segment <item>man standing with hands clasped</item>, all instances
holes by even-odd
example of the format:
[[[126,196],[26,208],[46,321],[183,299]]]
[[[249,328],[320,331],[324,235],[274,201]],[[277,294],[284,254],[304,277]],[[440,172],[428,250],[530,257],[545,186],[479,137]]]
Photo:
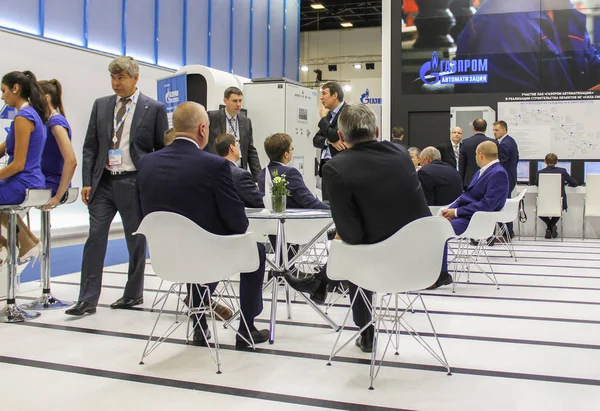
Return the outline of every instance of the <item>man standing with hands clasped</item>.
[[[136,190],[137,164],[144,155],[164,147],[164,133],[169,126],[164,105],[142,94],[136,86],[139,78],[139,65],[132,57],[124,56],[115,58],[109,65],[112,88],[116,94],[97,99],[94,103],[83,147],[83,176],[82,200],[88,207],[90,218],[89,236],[84,246],[80,290],[77,304],[65,314],[78,316],[94,313],[99,300],[102,284],[102,276],[110,226],[116,213],[120,214],[123,224],[129,257],[128,277],[123,296],[111,304],[111,308],[127,309],[143,303],[143,290],[146,254],[146,239],[142,236],[134,236],[142,218],[139,200]]]

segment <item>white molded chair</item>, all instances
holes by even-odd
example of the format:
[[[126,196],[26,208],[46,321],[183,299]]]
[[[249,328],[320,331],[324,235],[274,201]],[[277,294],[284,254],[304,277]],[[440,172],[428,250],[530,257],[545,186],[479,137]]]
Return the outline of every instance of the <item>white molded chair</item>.
[[[505,224],[513,222],[518,218],[519,206],[520,203],[523,199],[526,193],[527,189],[523,189],[518,195],[518,197],[507,199],[504,208],[497,213],[497,222],[500,223],[499,228],[494,236],[499,240],[501,244],[505,246],[511,256],[517,261],[516,253],[511,239],[505,240],[509,238],[508,228]]]
[[[560,235],[563,242],[563,236],[562,199],[561,188],[563,183],[561,174],[553,174],[543,173],[539,175],[538,195],[536,202],[536,208],[534,228],[534,240],[537,240],[537,229],[538,217],[559,217],[561,225]]]
[[[453,294],[457,283],[463,274],[467,274],[467,282],[470,282],[470,277],[472,265],[476,267],[484,274],[499,288],[499,286],[487,254],[485,247],[489,238],[493,236],[499,212],[486,212],[480,211],[474,213],[465,232],[457,237],[457,250],[454,251],[454,258],[448,264],[454,264],[454,271]],[[478,262],[478,258],[482,253],[485,257],[490,270],[491,275],[486,272]],[[470,246],[471,238],[477,242],[477,246]]]
[[[256,244],[251,232],[239,235],[222,236],[209,233],[184,216],[169,212],[155,212],[149,214],[144,218],[135,234],[144,234],[149,245],[152,267],[158,277],[173,284],[164,299],[161,309],[142,355],[141,364],[145,358],[178,328],[182,323],[175,322],[159,337],[153,342],[153,335],[169,297],[180,283],[206,284],[227,279],[237,273],[256,271],[259,266],[259,258]],[[209,314],[212,320],[214,343],[216,356],[209,345],[209,350],[217,366],[217,373],[220,373],[220,364],[219,343],[214,311],[211,304],[204,304],[204,297],[199,307],[187,310],[188,319],[187,324],[186,342],[189,341],[190,329],[189,324],[191,315]],[[208,288],[203,286],[202,296],[207,298]],[[233,256],[236,258],[228,258],[224,256]],[[253,342],[245,341],[254,346]]]
[[[588,174],[586,178],[586,192],[584,200],[582,233],[582,239],[585,239],[585,230],[587,217],[600,217],[600,174]]]
[[[377,244],[365,245],[350,245],[339,240],[333,240],[329,251],[328,276],[335,280],[348,280],[361,288],[353,299],[339,334],[331,352],[328,365],[331,365],[332,358],[336,355],[361,332],[371,325],[375,325],[375,335],[370,369],[371,389],[378,373],[390,342],[398,351],[398,338],[401,327],[422,346],[450,373],[449,365],[420,292],[435,283],[440,273],[445,245],[448,239],[455,235],[451,225],[446,219],[438,217],[425,217],[409,223],[391,237]],[[398,309],[398,295],[404,293],[416,293],[415,299],[421,301],[439,348],[439,353],[430,346],[406,320],[407,309]],[[363,298],[372,312],[372,321],[353,335],[346,343],[336,350],[342,332],[356,298]],[[377,354],[378,335],[382,325],[385,329],[389,339],[376,371],[375,367]],[[362,288],[375,292],[373,300],[377,302],[377,293],[384,295],[380,305],[367,300]],[[393,295],[396,307],[390,307]],[[396,344],[392,342],[392,336],[396,336]]]

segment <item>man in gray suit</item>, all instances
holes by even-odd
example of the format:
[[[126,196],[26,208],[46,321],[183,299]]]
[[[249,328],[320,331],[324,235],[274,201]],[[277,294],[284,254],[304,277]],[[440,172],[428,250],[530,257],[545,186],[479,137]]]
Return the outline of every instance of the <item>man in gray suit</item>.
[[[116,57],[109,65],[112,85],[115,94],[97,99],[94,104],[83,148],[83,177],[82,200],[88,207],[90,218],[89,236],[84,247],[80,291],[77,304],[65,313],[78,316],[95,313],[101,291],[103,267],[110,226],[115,215],[119,213],[123,223],[129,256],[128,280],[123,295],[110,307],[126,309],[143,303],[143,290],[146,250],[145,237],[131,235],[137,230],[142,218],[140,205],[136,190],[136,171],[139,160],[146,154],[164,147],[163,136],[169,125],[164,105],[142,94],[136,86],[139,78],[139,65],[132,57]]]
[[[205,150],[216,155],[215,141],[218,136],[223,133],[232,134],[239,143],[241,157],[238,162],[238,166],[251,172],[254,179],[256,181],[261,170],[261,167],[257,151],[253,145],[253,133],[251,120],[242,113],[240,111],[242,107],[243,93],[238,87],[230,87],[225,90],[223,100],[225,107],[221,109],[208,112],[210,122],[209,135],[209,141]]]

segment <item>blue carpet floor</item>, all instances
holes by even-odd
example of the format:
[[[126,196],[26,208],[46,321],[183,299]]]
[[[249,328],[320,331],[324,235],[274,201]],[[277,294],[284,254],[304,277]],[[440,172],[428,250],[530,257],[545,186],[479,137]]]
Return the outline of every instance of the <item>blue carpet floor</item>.
[[[51,253],[51,276],[58,276],[81,271],[83,248],[83,244],[69,246],[52,248]],[[104,266],[116,265],[128,262],[129,258],[125,240],[125,238],[109,240]],[[30,263],[21,275],[21,282],[35,281],[40,279],[40,266],[38,260],[33,267]]]

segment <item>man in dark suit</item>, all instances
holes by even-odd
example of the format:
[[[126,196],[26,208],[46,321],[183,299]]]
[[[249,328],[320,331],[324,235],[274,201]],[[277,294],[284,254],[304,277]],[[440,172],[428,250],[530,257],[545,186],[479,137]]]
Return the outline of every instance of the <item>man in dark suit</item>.
[[[561,194],[563,203],[562,204],[563,210],[567,211],[567,197],[565,187],[567,184],[572,187],[576,187],[580,184],[575,179],[570,176],[566,169],[555,166],[558,162],[558,157],[553,152],[546,155],[544,160],[546,167],[538,172],[538,180],[535,184],[539,184],[539,174],[549,173],[550,174],[561,174],[562,176]],[[557,228],[557,224],[561,217],[539,217],[547,226],[545,237],[546,239],[555,238],[558,236]]]
[[[185,216],[204,229],[216,235],[232,235],[246,232],[248,221],[245,214],[244,205],[240,200],[234,186],[229,161],[207,152],[203,150],[209,139],[208,115],[200,104],[193,102],[187,102],[178,106],[173,113],[173,124],[176,137],[172,144],[161,151],[148,155],[141,161],[137,184],[143,216],[158,210],[172,212]],[[239,333],[247,337],[251,334],[255,343],[268,341],[268,330],[257,330],[254,324],[254,319],[262,310],[262,285],[264,277],[265,257],[265,246],[259,246],[260,266],[254,273],[242,273],[240,277],[240,299],[241,311],[248,325],[248,330],[240,320]],[[193,342],[198,345],[207,345],[201,329],[207,330],[203,333],[210,339],[205,317],[195,318]],[[197,286],[187,285],[193,296],[190,301],[199,303],[201,297]],[[243,339],[236,335],[236,347],[241,349],[247,346]],[[213,291],[217,284],[212,284],[208,286]]]
[[[514,189],[517,183],[517,166],[519,159],[519,155],[517,143],[512,137],[507,134],[507,123],[504,121],[498,121],[493,123],[493,133],[499,147],[499,160],[509,177],[509,185],[508,198],[511,198]],[[514,237],[513,222],[506,224],[510,238],[507,239],[507,241]]]
[[[263,196],[266,192],[265,179],[265,174],[267,169],[271,177],[275,171],[280,176],[285,174],[288,185],[289,194],[287,197],[287,208],[322,209],[329,209],[330,206],[318,200],[306,186],[301,173],[296,168],[287,166],[292,161],[293,153],[292,137],[283,133],[277,133],[266,138],[264,143],[265,151],[271,161],[265,169],[261,170],[258,181],[259,190]]]
[[[403,146],[405,146],[404,139],[404,135],[405,131],[403,127],[397,126],[399,127],[394,127],[392,130],[392,135],[391,142],[398,145]]]
[[[237,166],[237,163],[240,157],[240,151],[239,144],[231,134],[223,133],[216,138],[215,143],[216,152],[219,156],[229,160],[235,188],[240,198],[246,207],[251,208],[264,208],[263,197],[259,191],[257,186],[250,172]]]
[[[435,147],[427,147],[421,151],[420,161],[421,167],[417,174],[429,206],[442,206],[450,204],[456,200],[463,192],[462,181],[457,171],[450,165],[442,161],[440,153]]]
[[[94,104],[83,148],[83,186],[81,193],[83,202],[88,206],[90,217],[89,235],[84,248],[82,266],[80,291],[77,304],[65,313],[78,316],[95,312],[101,291],[103,267],[110,226],[115,215],[119,213],[122,219],[129,256],[128,279],[124,289],[124,295],[112,304],[111,308],[129,308],[143,303],[143,290],[146,254],[146,242],[144,238],[132,235],[137,229],[142,218],[135,186],[138,164],[144,155],[164,147],[163,136],[169,125],[164,105],[142,94],[136,86],[139,76],[139,65],[133,58],[125,56],[114,59],[109,65],[114,95],[97,99]]]
[[[225,90],[223,100],[225,107],[219,110],[209,111],[208,113],[210,121],[210,138],[206,150],[211,153],[216,154],[215,147],[215,140],[219,134],[226,133],[234,135],[240,146],[241,159],[237,162],[242,169],[249,169],[256,181],[261,168],[258,154],[253,144],[253,133],[251,120],[240,112],[242,107],[243,93],[238,87],[230,87]]]
[[[441,157],[441,161],[449,164],[457,170],[459,169],[460,149],[462,145],[463,131],[461,127],[454,127],[451,132],[450,141],[445,144],[439,146],[436,148],[440,151]]]
[[[350,244],[373,244],[383,241],[414,220],[431,215],[415,169],[408,153],[388,141],[377,142],[378,132],[375,115],[369,107],[364,105],[356,105],[347,107],[340,115],[339,128],[339,136],[348,148],[326,164],[323,170],[324,182],[329,190],[332,215],[340,239]],[[359,296],[353,307],[353,318],[356,325],[362,329],[371,321],[371,315],[366,303]],[[372,352],[374,329],[369,325],[355,342],[363,352]],[[358,293],[358,286],[350,284],[351,299]],[[324,283],[326,279],[323,272],[320,278],[316,277],[314,281]],[[368,299],[372,298],[372,292],[363,290]]]
[[[322,170],[324,165],[331,159],[340,152],[347,148],[344,143],[338,136],[338,118],[341,111],[347,106],[344,101],[344,92],[342,87],[339,83],[331,81],[324,84],[321,89],[321,100],[323,107],[320,112],[321,118],[318,124],[319,130],[313,138],[313,147],[322,149],[321,151],[318,174],[322,178]],[[328,201],[328,194],[323,183],[322,186],[323,199]]]
[[[487,122],[483,119],[480,118],[473,121],[473,136],[463,140],[459,155],[459,173],[463,181],[463,188],[466,189],[469,185],[473,177],[479,169],[476,160],[476,149],[481,142],[493,140],[486,136],[485,132],[487,128]]]

